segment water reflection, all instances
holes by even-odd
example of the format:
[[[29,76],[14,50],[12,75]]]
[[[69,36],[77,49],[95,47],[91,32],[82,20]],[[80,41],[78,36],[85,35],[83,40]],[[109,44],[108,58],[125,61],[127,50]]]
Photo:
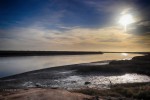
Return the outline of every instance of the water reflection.
[[[128,53],[121,53],[121,55],[126,56],[128,56]]]
[[[109,60],[115,60],[126,59],[130,59],[135,56],[139,56],[141,54],[126,54],[126,56],[124,56],[125,54],[122,55],[121,53],[108,53],[108,54],[86,55],[76,55],[58,56],[37,56],[19,57],[0,57],[0,77],[16,74],[33,70],[35,70],[39,69],[52,67],[66,65],[72,64],[85,63],[98,61]]]

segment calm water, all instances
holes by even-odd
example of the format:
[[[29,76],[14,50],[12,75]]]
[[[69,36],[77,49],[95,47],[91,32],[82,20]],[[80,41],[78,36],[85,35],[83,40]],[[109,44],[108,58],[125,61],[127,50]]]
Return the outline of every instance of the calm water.
[[[0,57],[0,77],[8,76],[11,75],[20,73],[29,71],[34,70],[45,68],[48,68],[57,66],[73,64],[84,63],[99,61],[108,60],[116,60],[127,59],[131,59],[132,57],[140,55],[141,54],[134,54],[116,53],[108,53],[110,54],[105,53],[107,54],[87,55],[75,55],[57,56],[37,56],[19,57]]]

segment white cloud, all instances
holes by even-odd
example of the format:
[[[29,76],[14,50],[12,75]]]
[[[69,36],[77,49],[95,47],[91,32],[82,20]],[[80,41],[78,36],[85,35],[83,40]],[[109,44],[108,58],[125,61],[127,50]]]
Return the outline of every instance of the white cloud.
[[[53,30],[46,29],[41,27],[29,27],[27,28],[19,28],[12,30],[8,31],[7,35],[8,34],[13,36],[13,38],[3,38],[0,40],[1,44],[1,49],[5,49],[32,50],[89,50],[116,51],[132,51],[141,50],[145,51],[149,49],[149,48],[145,46],[145,45],[150,42],[147,40],[146,39],[145,44],[143,44],[139,42],[136,42],[141,40],[141,37],[133,34],[129,34],[122,31],[124,30],[117,28],[119,27],[106,27],[98,29],[80,28],[75,28],[63,31]]]

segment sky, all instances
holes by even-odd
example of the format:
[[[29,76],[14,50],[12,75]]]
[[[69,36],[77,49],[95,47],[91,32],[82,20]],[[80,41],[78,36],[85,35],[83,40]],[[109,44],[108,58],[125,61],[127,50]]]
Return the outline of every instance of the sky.
[[[141,52],[145,52],[150,51],[150,0],[0,0],[0,50],[40,50],[63,51],[112,51],[131,52],[129,51],[137,52],[137,51]],[[118,23],[120,18],[124,14],[130,14],[134,18],[134,22],[128,25],[126,32],[123,27],[123,26]]]

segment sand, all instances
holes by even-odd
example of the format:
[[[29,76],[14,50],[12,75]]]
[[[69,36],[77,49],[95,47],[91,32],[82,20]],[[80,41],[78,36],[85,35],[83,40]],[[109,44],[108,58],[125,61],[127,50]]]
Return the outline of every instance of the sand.
[[[90,96],[79,93],[73,93],[66,90],[55,89],[51,89],[37,88],[32,88],[28,89],[24,89],[14,90],[15,91],[11,90],[1,91],[0,94],[0,100],[92,100],[89,98],[91,98]]]

